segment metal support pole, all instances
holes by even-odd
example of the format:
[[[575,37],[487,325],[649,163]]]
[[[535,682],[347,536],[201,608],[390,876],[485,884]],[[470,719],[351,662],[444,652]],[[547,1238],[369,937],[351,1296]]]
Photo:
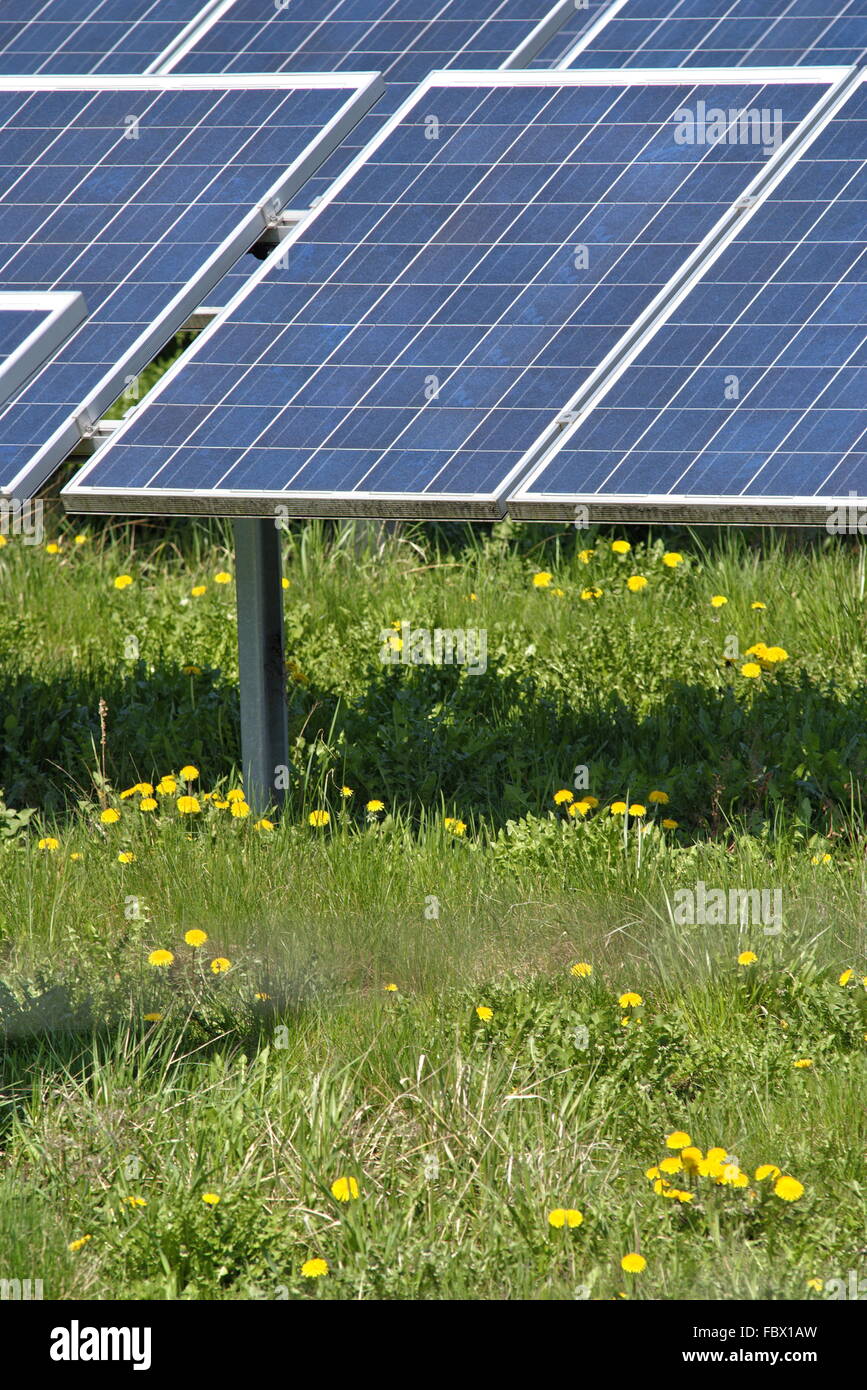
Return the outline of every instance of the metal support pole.
[[[288,766],[288,735],[285,685],[283,599],[281,577],[280,532],[272,519],[240,518],[233,521],[236,556],[236,584],[240,688],[242,760],[245,792],[251,808],[259,814],[283,800]]]

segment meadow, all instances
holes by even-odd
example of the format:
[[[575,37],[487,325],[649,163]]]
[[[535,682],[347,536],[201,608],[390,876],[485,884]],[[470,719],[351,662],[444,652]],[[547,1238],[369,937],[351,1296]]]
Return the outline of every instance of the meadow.
[[[290,525],[283,539],[291,784],[281,814],[246,805],[241,781],[232,545],[229,525],[69,520],[49,501],[42,544],[5,537],[0,566],[0,1279],[42,1278],[46,1299],[823,1299],[867,1268],[864,1232],[867,1024],[864,784],[867,711],[864,551],[857,537],[751,531],[428,525],[388,532],[318,523]],[[486,631],[487,670],[381,661],[405,625]],[[681,903],[719,890],[727,908],[685,917]],[[780,920],[741,909],[779,892]]]

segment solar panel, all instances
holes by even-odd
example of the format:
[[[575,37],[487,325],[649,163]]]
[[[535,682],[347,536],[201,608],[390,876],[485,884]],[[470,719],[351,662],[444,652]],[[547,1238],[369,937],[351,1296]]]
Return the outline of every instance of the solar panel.
[[[696,106],[779,109],[781,140],[812,112],[841,70],[761,73],[435,74],[429,78],[308,219],[166,377],[143,408],[66,491],[73,509],[268,514],[279,502],[293,515],[495,516],[521,456],[683,262],[779,158],[757,143],[680,143],[676,137],[681,112]]]
[[[379,134],[386,120],[432,70],[523,67],[574,12],[574,0],[437,0],[411,4],[404,0],[307,0],[301,5],[263,6],[260,0],[235,0],[195,45],[164,70],[195,72],[243,72],[378,70],[386,78],[386,91],[376,107],[334,153],[304,191],[303,206],[314,204],[362,148]],[[221,302],[238,286],[232,279]]]
[[[0,74],[76,73],[142,73],[183,35],[205,6],[205,0],[88,0],[37,0],[29,5],[23,0],[0,0]]]
[[[0,489],[17,492],[37,486],[78,441],[187,318],[230,265],[258,238],[274,215],[372,101],[382,84],[373,75],[346,76],[71,78],[0,78],[0,278],[5,286],[22,291],[66,290],[84,293],[89,318],[0,415]]]
[[[569,17],[527,66],[531,68],[556,68],[569,65],[563,61],[576,47],[580,38],[587,42],[598,26],[605,22],[605,17],[614,5],[615,7],[624,0],[583,0],[583,3],[575,3]]]
[[[47,359],[82,321],[86,315],[85,301],[80,294],[59,292],[39,294],[24,294],[0,291],[0,405],[8,400]]]
[[[778,65],[854,64],[867,50],[867,0],[620,0],[603,17],[602,25],[592,37],[582,36],[562,61],[563,67],[647,67]]]
[[[824,524],[840,502],[867,501],[867,158],[867,88],[861,76],[851,96],[717,256],[596,405],[569,432],[508,504],[513,516],[574,518],[576,505],[587,506],[590,519],[757,520]]]

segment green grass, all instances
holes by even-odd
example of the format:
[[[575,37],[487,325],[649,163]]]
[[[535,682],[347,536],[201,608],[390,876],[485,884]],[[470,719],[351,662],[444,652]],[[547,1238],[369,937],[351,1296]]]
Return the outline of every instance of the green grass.
[[[611,553],[612,536],[519,526],[405,528],[395,537],[324,525],[293,526],[286,536],[288,685],[292,775],[285,811],[269,830],[201,797],[239,787],[235,616],[230,529],[219,524],[68,524],[48,507],[59,555],[13,540],[0,551],[0,1018],[6,1039],[0,1078],[0,1278],[42,1278],[47,1298],[804,1298],[807,1280],[862,1276],[867,1002],[864,924],[865,624],[863,551],[837,537],[632,531],[629,555]],[[381,664],[381,632],[399,623],[487,629],[488,671]],[[750,1176],[745,1188],[670,1174],[694,1200],[666,1199],[645,1176],[681,1128],[703,1149],[722,1146]],[[782,891],[782,931],[754,922],[689,926],[678,919],[678,891]],[[201,813],[182,817],[171,794],[150,813],[120,790],[179,770],[196,765]],[[789,658],[752,681],[741,674],[747,648],[758,640],[785,648]],[[804,1195],[786,1203],[753,1175],[766,1162],[799,1179]],[[572,819],[552,794],[582,785],[601,804]],[[360,1200],[336,1202],[330,1184],[354,1175]],[[551,1228],[549,1210],[580,1209],[578,1228]],[[619,1260],[633,1250],[648,1260],[642,1275],[624,1274]],[[643,818],[611,815],[618,799],[647,807]],[[326,1259],[327,1278],[303,1278],[302,1263]],[[169,967],[147,963],[156,949],[174,953]],[[329,811],[327,827],[309,825],[311,810]],[[649,579],[639,594],[625,586],[632,573]],[[183,940],[195,928],[208,934],[198,949]]]

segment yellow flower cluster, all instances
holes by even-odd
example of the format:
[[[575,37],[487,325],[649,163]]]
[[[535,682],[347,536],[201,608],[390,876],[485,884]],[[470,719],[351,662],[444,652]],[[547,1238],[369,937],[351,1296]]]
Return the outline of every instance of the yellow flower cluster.
[[[589,813],[600,805],[598,798],[588,794],[582,794],[578,800],[572,791],[562,787],[553,794],[553,802],[559,807],[563,807],[571,818],[579,817],[586,818]],[[641,802],[628,803],[624,800],[616,800],[610,803],[608,810],[610,815],[628,815],[639,820],[647,815],[647,805]],[[669,803],[670,797],[664,790],[654,789],[648,794],[648,802],[655,807],[662,807]],[[661,822],[664,829],[678,829],[679,822],[666,816]]]
[[[706,1178],[714,1185],[739,1189],[749,1188],[750,1175],[740,1167],[738,1160],[721,1147],[713,1147],[704,1152],[694,1144],[686,1131],[674,1131],[666,1137],[666,1148],[672,1151],[645,1172],[645,1176],[651,1182],[654,1192],[666,1199],[689,1203],[695,1200],[697,1192],[671,1182],[673,1176],[683,1174],[686,1179]],[[773,1182],[773,1193],[782,1200],[791,1202],[799,1199],[804,1193],[804,1186],[795,1178],[782,1174],[779,1168],[771,1164],[765,1164],[756,1169],[754,1179],[758,1184],[770,1178]]]

